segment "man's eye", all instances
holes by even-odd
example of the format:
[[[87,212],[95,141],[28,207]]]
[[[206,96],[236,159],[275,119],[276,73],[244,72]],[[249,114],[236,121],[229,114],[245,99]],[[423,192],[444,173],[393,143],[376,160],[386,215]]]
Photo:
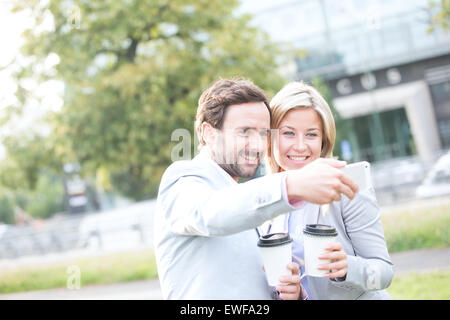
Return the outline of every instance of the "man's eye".
[[[249,129],[240,129],[238,133],[241,135],[245,136],[249,135],[250,132]]]
[[[268,130],[264,130],[260,132],[260,135],[263,137],[267,137],[269,132]]]

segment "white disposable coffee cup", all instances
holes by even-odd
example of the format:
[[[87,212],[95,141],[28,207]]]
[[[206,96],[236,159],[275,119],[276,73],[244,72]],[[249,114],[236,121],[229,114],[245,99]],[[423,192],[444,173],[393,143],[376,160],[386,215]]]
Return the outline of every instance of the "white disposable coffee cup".
[[[324,277],[330,270],[318,270],[318,265],[330,263],[332,261],[325,259],[319,259],[319,256],[327,252],[326,248],[328,244],[336,241],[337,237],[337,232],[335,228],[329,225],[315,224],[307,224],[303,231],[305,270],[305,275],[317,277]]]
[[[288,233],[272,233],[260,237],[257,245],[260,249],[262,255],[267,281],[270,286],[275,286],[280,284],[279,277],[285,275],[290,275],[293,273],[286,267],[292,260],[292,240]]]

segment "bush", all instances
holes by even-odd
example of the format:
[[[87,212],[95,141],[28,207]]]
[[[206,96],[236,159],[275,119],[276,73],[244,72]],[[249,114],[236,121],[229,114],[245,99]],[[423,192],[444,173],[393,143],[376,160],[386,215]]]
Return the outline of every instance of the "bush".
[[[45,173],[41,173],[39,177],[35,190],[23,189],[12,190],[2,189],[3,193],[0,193],[0,222],[11,224],[15,222],[14,208],[16,207],[20,208],[32,217],[44,219],[50,217],[55,213],[64,211],[64,188],[62,178]]]
[[[2,222],[8,224],[13,224],[15,220],[14,215],[14,207],[13,202],[8,195],[1,195],[0,198],[0,222]]]
[[[51,217],[55,213],[64,211],[64,188],[62,180],[52,176],[46,175],[41,175],[35,191],[30,192],[26,202],[25,211],[35,218],[41,218],[43,219]]]

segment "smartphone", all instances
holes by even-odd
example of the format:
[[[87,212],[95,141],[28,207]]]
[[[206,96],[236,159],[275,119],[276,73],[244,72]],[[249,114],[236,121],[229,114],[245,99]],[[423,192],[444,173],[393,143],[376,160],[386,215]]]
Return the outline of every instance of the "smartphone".
[[[372,187],[372,185],[370,163],[366,161],[361,161],[363,162],[358,162],[346,165],[342,170],[346,174],[354,181],[358,184],[359,188],[359,191],[361,191]]]

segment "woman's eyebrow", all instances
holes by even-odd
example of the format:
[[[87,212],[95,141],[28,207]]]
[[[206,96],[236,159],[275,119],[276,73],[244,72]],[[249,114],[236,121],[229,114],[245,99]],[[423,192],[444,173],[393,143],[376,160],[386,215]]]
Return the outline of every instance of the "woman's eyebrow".
[[[285,125],[279,128],[281,129],[286,128],[292,130],[296,130],[296,128],[291,126]],[[316,131],[314,130],[320,131],[320,128],[316,127],[310,127],[312,128],[308,128],[307,131]]]
[[[285,125],[279,128],[281,129],[286,128],[291,130],[295,130],[295,128],[291,126]]]

